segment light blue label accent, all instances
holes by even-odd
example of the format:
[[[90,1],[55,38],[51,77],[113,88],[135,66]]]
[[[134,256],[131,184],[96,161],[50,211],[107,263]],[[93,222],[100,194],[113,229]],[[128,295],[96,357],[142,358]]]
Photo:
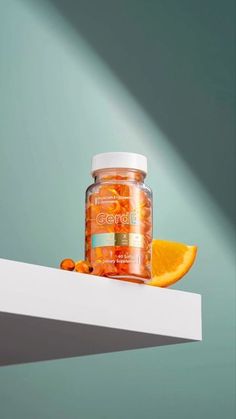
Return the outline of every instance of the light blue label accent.
[[[100,234],[96,234],[92,235],[92,248],[108,246],[114,246],[115,244],[115,233],[104,233]]]

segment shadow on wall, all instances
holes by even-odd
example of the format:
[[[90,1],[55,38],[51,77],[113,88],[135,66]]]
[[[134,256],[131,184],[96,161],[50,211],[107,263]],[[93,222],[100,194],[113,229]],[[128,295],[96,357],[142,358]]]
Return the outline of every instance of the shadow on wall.
[[[235,213],[234,170],[234,72],[233,39],[234,23],[233,2],[229,1],[224,2],[211,0],[197,2],[186,0],[179,2],[162,0],[147,2],[143,0],[122,0],[118,1],[104,0],[97,2],[90,0],[49,0],[59,11],[90,44],[149,114],[167,136],[172,144],[186,161],[202,183],[215,199],[232,223]]]

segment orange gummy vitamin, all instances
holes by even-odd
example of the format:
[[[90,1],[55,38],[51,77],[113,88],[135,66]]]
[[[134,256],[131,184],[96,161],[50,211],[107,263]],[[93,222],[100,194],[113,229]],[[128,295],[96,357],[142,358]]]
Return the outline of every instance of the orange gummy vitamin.
[[[93,269],[90,264],[86,261],[82,260],[80,260],[75,263],[75,270],[76,272],[89,274],[91,273]]]
[[[60,268],[63,270],[73,271],[75,268],[75,263],[72,259],[68,258],[67,258],[63,260],[62,260],[60,264]]]

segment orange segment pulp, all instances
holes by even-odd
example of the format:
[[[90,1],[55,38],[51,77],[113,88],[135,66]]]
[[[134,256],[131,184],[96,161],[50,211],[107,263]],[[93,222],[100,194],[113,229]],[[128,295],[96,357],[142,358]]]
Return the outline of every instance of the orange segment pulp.
[[[173,242],[162,240],[153,240],[152,245],[152,279],[146,283],[149,285],[163,287],[167,287],[173,284],[183,277],[189,270],[193,264],[195,260],[197,251],[197,246],[190,246],[185,244]]]

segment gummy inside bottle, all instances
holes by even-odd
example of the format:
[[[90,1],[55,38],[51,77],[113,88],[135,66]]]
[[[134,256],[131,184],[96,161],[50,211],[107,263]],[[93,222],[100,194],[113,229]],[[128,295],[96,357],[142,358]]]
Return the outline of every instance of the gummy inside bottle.
[[[88,188],[86,195],[86,218],[85,241],[85,257],[91,264],[93,268],[93,274],[103,276],[135,282],[142,282],[151,278],[151,254],[152,232],[152,198],[150,189],[144,185],[144,174],[138,170],[122,169],[104,169],[98,171],[94,174],[95,178],[95,183]]]

